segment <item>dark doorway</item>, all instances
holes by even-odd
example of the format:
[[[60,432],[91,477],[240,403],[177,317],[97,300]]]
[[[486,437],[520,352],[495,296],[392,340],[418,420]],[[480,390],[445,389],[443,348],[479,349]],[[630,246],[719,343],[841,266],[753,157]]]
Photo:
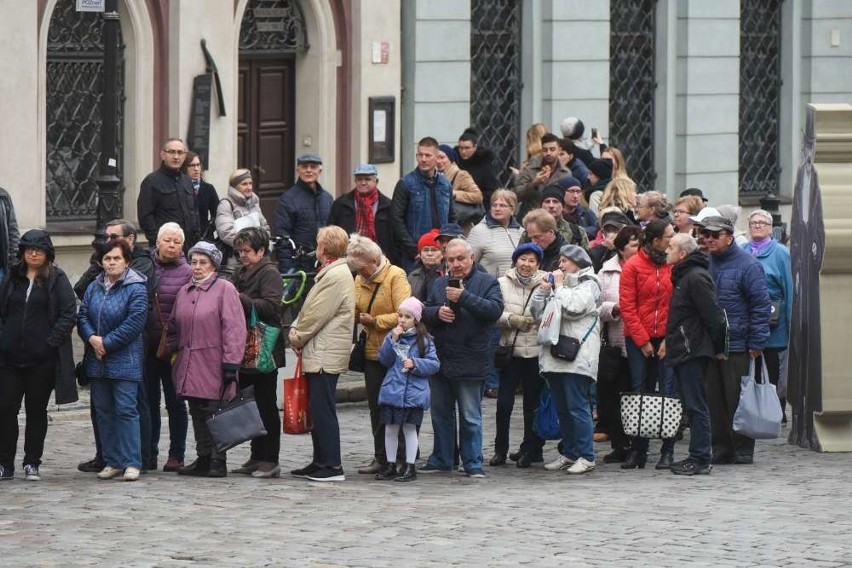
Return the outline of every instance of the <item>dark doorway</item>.
[[[294,158],[295,64],[293,58],[271,58],[259,56],[240,58],[239,77],[238,151],[238,166],[250,168],[255,174],[256,192],[260,198],[263,214],[273,227],[278,196],[294,182]]]

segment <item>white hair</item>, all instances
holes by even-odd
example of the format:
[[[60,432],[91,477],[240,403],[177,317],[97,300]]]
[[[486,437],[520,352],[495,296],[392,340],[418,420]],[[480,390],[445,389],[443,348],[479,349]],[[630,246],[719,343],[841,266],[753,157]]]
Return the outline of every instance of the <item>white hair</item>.
[[[771,224],[773,221],[772,215],[768,211],[761,209],[757,209],[749,214],[748,219],[749,223],[753,217],[759,216],[764,218]]]
[[[445,250],[449,250],[452,247],[463,246],[467,252],[467,253],[472,254],[474,252],[469,242],[462,238],[453,238],[446,244]]]
[[[672,239],[672,243],[676,245],[678,249],[687,253],[690,254],[698,249],[698,244],[696,239],[687,233],[677,233]]]
[[[185,242],[185,234],[182,228],[178,223],[172,222],[166,222],[159,228],[157,236],[158,242],[164,233],[173,233],[179,236],[181,242]]]

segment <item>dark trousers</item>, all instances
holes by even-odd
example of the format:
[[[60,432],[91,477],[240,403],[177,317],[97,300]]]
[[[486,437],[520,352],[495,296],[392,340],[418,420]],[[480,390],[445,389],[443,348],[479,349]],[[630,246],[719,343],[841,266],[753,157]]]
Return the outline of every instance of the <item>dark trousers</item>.
[[[156,352],[149,352],[146,357],[145,378],[145,387],[149,409],[151,435],[149,446],[150,457],[157,457],[161,430],[161,399],[160,390],[162,384],[162,392],[168,414],[169,430],[169,438],[170,442],[168,456],[179,461],[184,461],[188,426],[188,415],[185,401],[177,397],[172,376],[172,366],[170,361],[163,362],[157,359]]]
[[[524,431],[523,440],[520,446],[520,452],[540,457],[545,441],[534,432],[533,425],[534,414],[538,406],[540,396],[543,385],[543,381],[539,374],[538,357],[528,358],[513,357],[507,366],[501,369],[496,412],[495,454],[507,454],[509,449],[509,436],[510,422],[515,400],[515,393],[519,384],[523,384],[523,417]]]
[[[226,453],[217,451],[211,434],[206,422],[217,409],[219,401],[194,398],[188,398],[189,413],[192,420],[195,438],[197,456],[202,457],[209,456],[211,459],[226,460]]]
[[[655,355],[646,358],[641,351],[641,346],[638,346],[628,337],[625,341],[631,380],[631,390],[636,393],[650,393],[659,392],[668,396],[676,396],[672,370],[664,365],[664,361]],[[632,450],[647,453],[649,445],[649,438],[635,437],[632,443]],[[662,443],[661,454],[671,454],[674,450],[674,439],[664,439]],[[664,338],[652,338],[651,341],[655,354],[659,348]],[[656,390],[659,384],[659,391]]]
[[[598,379],[596,384],[597,390],[597,397],[598,425],[596,431],[605,432],[610,435],[610,442],[613,450],[624,450],[630,447],[631,439],[624,433],[620,408],[620,393],[630,391],[631,385],[631,376],[627,358],[622,356],[619,348],[603,347],[601,351],[599,362]]]
[[[336,387],[339,375],[326,373],[305,373],[309,383],[308,391],[310,412],[313,425],[311,432],[313,447],[313,464],[325,467],[337,467],[341,465],[340,433],[338,418],[336,412]]]
[[[713,455],[721,459],[729,459],[734,457],[753,458],[755,440],[732,431],[732,421],[739,402],[741,390],[741,377],[749,372],[750,357],[748,353],[730,353],[727,360],[716,360],[709,366],[707,374],[707,391],[712,431]]]
[[[385,426],[381,423],[378,399],[381,386],[387,370],[379,361],[366,360],[364,374],[368,406],[370,415],[371,429],[374,445],[374,458],[380,463],[386,463],[385,438]]]
[[[142,469],[146,468],[151,459],[156,457],[156,453],[152,453],[152,428],[151,411],[149,406],[147,393],[145,391],[144,379],[136,383],[139,390],[136,397],[136,404],[140,433]],[[103,461],[103,451],[97,410],[95,406],[94,397],[90,395],[90,417],[93,429],[93,434],[95,439],[96,451],[95,459]]]
[[[48,424],[47,408],[50,395],[55,383],[55,362],[34,367],[16,367],[6,366],[0,367],[0,465],[13,470],[19,434],[18,416],[23,400],[25,407],[26,421],[23,465],[40,466],[43,453]]]
[[[680,391],[682,405],[689,419],[690,429],[689,458],[698,463],[709,464],[712,457],[711,424],[706,392],[706,374],[710,358],[702,357],[687,361],[672,368]]]
[[[267,432],[265,436],[258,437],[251,440],[251,454],[250,459],[258,461],[269,462],[277,464],[279,460],[281,429],[281,420],[277,404],[277,372],[270,373],[240,373],[239,380],[241,390],[242,389],[253,385],[256,404],[263,424]]]
[[[765,348],[763,354],[768,370],[770,383],[777,387],[780,378],[781,368],[781,355],[787,348]],[[781,407],[783,412],[786,406],[786,398],[780,398]]]

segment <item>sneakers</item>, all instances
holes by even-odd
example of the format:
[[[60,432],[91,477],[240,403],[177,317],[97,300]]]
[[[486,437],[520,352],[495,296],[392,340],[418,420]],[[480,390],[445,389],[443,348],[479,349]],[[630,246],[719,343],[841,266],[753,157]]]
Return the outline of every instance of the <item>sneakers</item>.
[[[124,472],[124,476],[123,477],[124,481],[137,481],[141,472],[139,468],[131,467],[127,467]]]
[[[24,476],[25,480],[30,481],[40,481],[41,479],[39,472],[39,467],[34,465],[24,465]]]
[[[695,475],[709,475],[713,467],[710,464],[698,463],[689,458],[680,462],[673,464],[670,469],[673,474],[690,476]]]
[[[475,478],[477,479],[486,477],[485,473],[482,469],[478,468],[466,470],[466,475],[471,478]]]
[[[422,467],[418,471],[417,469],[418,473],[423,474],[444,473],[448,473],[453,470],[447,469],[443,469],[433,465],[427,463],[427,464]]]
[[[302,468],[291,470],[290,474],[296,477],[306,477],[315,473],[322,468],[314,463],[311,463],[306,466]]]
[[[595,463],[584,458],[580,456],[571,466],[567,468],[567,473],[576,475],[583,474],[591,472],[595,469]]]
[[[0,481],[8,480],[12,480],[14,477],[14,468],[0,465]]]
[[[77,469],[82,472],[89,473],[98,473],[103,470],[105,466],[104,462],[100,459],[96,457],[91,460],[86,461],[78,464]]]
[[[110,466],[106,466],[102,471],[98,473],[98,478],[103,480],[110,479],[118,476],[122,474],[122,469]]]
[[[556,460],[545,465],[544,468],[549,471],[553,471],[566,470],[576,462],[576,461],[560,454]]]
[[[330,482],[345,481],[345,476],[342,467],[320,467],[317,471],[305,476],[309,480],[321,482]]]

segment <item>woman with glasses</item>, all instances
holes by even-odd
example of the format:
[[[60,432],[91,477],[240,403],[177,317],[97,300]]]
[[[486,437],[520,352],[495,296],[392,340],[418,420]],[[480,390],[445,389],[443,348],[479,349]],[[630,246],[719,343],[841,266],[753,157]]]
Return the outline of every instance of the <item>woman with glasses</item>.
[[[759,208],[748,216],[749,242],[742,247],[758,259],[764,268],[772,309],[770,317],[770,336],[763,353],[769,373],[769,379],[772,384],[777,385],[780,377],[781,358],[788,347],[793,303],[793,288],[790,251],[772,236],[772,215],[768,212]],[[786,398],[781,395],[780,400],[783,410],[786,404]]]
[[[678,199],[675,204],[672,214],[674,222],[675,231],[678,233],[692,234],[693,230],[693,222],[692,217],[697,215],[705,207],[705,203],[700,197],[694,196],[686,196]]]
[[[186,154],[181,170],[190,178],[193,186],[199,221],[199,227],[204,240],[213,240],[213,229],[211,222],[215,220],[219,197],[213,185],[203,180],[202,175],[204,170],[202,156],[189,150]]]

